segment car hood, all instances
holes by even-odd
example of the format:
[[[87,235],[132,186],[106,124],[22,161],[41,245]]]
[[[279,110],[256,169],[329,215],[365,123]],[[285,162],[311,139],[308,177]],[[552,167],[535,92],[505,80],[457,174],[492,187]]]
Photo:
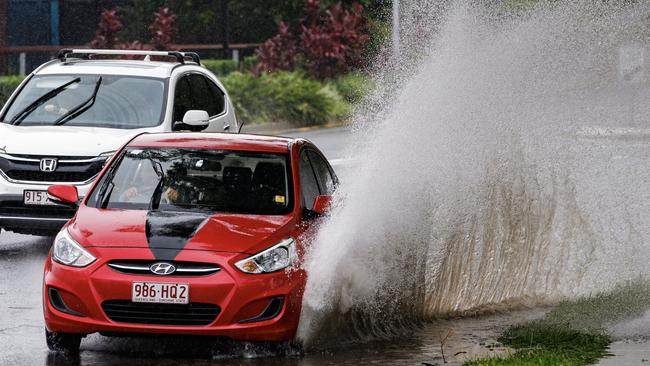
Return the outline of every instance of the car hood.
[[[172,260],[183,250],[203,250],[254,254],[287,237],[291,232],[294,224],[292,216],[269,215],[211,214],[196,212],[169,212],[138,210],[102,209],[82,207],[68,228],[73,237],[86,247],[127,248],[149,248],[157,260]]]
[[[103,153],[117,150],[121,146],[136,135],[143,132],[155,132],[158,128],[138,129],[119,129],[88,127],[66,126],[16,126],[0,123],[0,148],[11,154],[66,156],[96,156]]]

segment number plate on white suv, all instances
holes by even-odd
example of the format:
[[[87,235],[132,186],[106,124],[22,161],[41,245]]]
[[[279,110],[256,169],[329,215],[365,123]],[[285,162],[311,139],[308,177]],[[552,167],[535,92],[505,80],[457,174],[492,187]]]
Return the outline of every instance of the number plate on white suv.
[[[189,304],[189,284],[169,283],[139,282],[132,282],[132,302],[159,303]]]
[[[25,205],[45,205],[43,206],[57,205],[48,199],[47,191],[29,190],[25,190],[23,196],[23,200]]]

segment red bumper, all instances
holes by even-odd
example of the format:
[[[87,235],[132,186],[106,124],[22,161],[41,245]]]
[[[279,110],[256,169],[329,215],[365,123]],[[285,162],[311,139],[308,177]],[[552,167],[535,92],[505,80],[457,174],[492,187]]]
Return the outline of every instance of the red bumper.
[[[143,248],[101,248],[97,261],[85,268],[77,268],[61,265],[48,258],[45,263],[43,297],[45,324],[49,331],[86,334],[98,332],[183,334],[221,336],[239,340],[268,341],[286,341],[295,338],[305,281],[304,271],[281,271],[273,274],[255,275],[241,273],[231,264],[247,255],[219,252],[183,251],[175,260],[214,263],[221,267],[221,271],[209,275],[184,277],[128,274],[116,271],[106,264],[112,260],[143,259]],[[190,303],[214,304],[220,306],[220,311],[213,322],[207,325],[174,325],[136,324],[112,321],[102,309],[102,302],[110,300],[131,300],[132,281],[168,282],[187,283],[190,287]],[[279,297],[284,299],[280,313],[270,319],[250,322],[241,322],[260,313],[271,300]],[[56,289],[70,309],[83,315],[74,315],[57,310],[51,301],[48,292],[49,287]],[[94,255],[98,253],[97,248],[89,248]]]

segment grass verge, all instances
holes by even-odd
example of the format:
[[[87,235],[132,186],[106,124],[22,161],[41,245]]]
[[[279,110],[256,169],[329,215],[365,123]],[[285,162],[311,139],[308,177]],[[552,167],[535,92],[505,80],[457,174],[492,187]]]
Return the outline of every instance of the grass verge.
[[[647,310],[650,303],[650,282],[636,281],[631,283],[617,287],[613,291],[586,298],[562,302],[555,307],[542,319],[511,327],[499,338],[499,342],[516,350],[510,356],[486,358],[464,362],[464,366],[541,365],[561,365],[574,366],[589,365],[608,355],[607,349],[612,340],[605,332],[605,326],[610,323],[640,316]]]

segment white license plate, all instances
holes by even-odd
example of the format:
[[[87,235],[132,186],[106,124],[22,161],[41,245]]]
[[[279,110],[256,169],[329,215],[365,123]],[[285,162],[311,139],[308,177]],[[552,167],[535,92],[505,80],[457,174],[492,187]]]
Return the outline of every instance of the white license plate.
[[[47,191],[29,190],[25,190],[23,196],[23,201],[25,205],[37,205],[46,206],[57,205],[48,199]]]
[[[189,304],[189,284],[169,283],[141,282],[132,282],[132,302],[159,303],[164,303]]]

